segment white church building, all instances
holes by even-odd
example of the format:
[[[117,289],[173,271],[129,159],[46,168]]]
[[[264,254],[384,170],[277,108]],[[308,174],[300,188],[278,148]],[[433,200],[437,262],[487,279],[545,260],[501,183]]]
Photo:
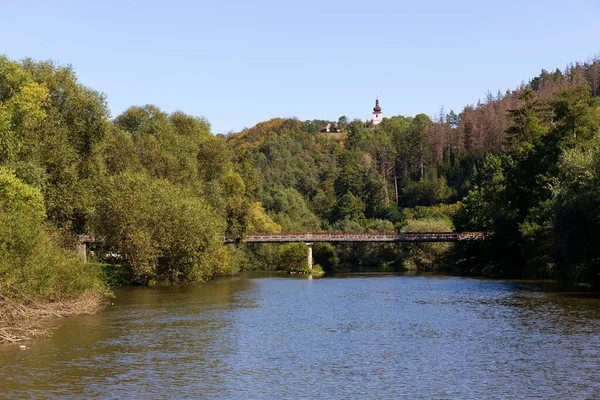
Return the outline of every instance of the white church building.
[[[376,100],[375,106],[373,109],[372,126],[375,126],[381,123],[383,117],[382,116],[382,110],[379,104],[379,100],[377,98]]]

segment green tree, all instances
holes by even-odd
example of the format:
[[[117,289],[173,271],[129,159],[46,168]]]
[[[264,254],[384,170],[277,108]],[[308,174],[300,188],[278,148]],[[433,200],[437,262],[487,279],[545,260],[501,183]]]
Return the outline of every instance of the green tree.
[[[555,245],[553,249],[553,254],[558,266],[557,274],[560,278],[575,281],[586,282],[600,285],[600,251],[597,244],[600,239],[600,189],[600,156],[600,134],[596,133],[592,139],[583,143],[581,147],[567,149],[562,153],[559,163],[559,172],[552,186],[553,197],[552,202],[552,213],[553,217],[552,232]]]
[[[167,280],[176,282],[208,279],[216,273],[225,273],[229,270],[228,257],[223,244],[226,226],[225,222],[205,200],[197,197],[190,191],[175,185],[164,179],[155,179],[143,174],[125,173],[110,178],[104,185],[93,224],[94,232],[100,237],[106,238],[106,244],[110,250],[122,254],[132,268],[132,278],[134,282],[147,283],[153,280]]]
[[[510,141],[515,142],[518,146],[531,147],[535,139],[547,133],[548,127],[541,124],[540,120],[538,116],[543,107],[538,102],[534,100],[535,94],[531,88],[525,88],[518,98],[526,102],[522,107],[509,111],[509,114],[514,124],[506,130]]]
[[[358,147],[361,142],[366,135],[366,130],[362,121],[354,119],[350,124],[349,123],[347,136],[348,140],[348,148],[351,149]]]
[[[431,122],[430,118],[424,114],[418,114],[411,122],[407,130],[406,139],[409,152],[412,156],[410,160],[412,164],[417,166],[418,171],[418,175],[420,178],[424,177],[425,164],[427,163],[428,151],[428,142],[427,129]]]
[[[45,209],[41,191],[21,181],[6,168],[0,166],[0,291],[5,307],[12,301],[17,301],[22,304],[26,302],[53,301],[62,301],[78,298],[87,292],[91,295],[102,296],[106,290],[100,279],[100,271],[97,264],[86,263],[61,247],[53,232],[49,231],[45,225]],[[6,322],[4,314],[1,319]]]
[[[589,84],[585,81],[579,81],[576,85],[558,94],[556,99],[552,103],[555,113],[555,120],[558,126],[558,130],[566,134],[570,133],[575,140],[580,135],[585,139],[589,139],[593,133],[597,130],[600,125],[597,113],[594,112],[595,99],[591,97]]]
[[[263,197],[263,204],[267,212],[282,228],[284,232],[320,231],[320,221],[310,210],[301,194],[293,188],[275,190]]]
[[[360,221],[365,219],[364,211],[365,209],[365,205],[360,198],[356,196],[350,191],[345,194],[339,199],[337,207],[338,219],[346,219],[356,221]]]

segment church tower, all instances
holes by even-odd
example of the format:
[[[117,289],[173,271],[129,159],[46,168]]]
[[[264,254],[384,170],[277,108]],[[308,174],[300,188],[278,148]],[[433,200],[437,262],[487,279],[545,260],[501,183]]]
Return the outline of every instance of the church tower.
[[[372,126],[375,126],[379,124],[382,120],[382,111],[380,106],[379,105],[379,101],[380,100],[376,99],[376,103],[374,108],[373,109],[373,113]]]

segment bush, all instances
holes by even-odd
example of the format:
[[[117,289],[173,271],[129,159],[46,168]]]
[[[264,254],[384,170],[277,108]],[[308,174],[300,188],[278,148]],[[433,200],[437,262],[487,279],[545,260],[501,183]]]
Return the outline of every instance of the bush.
[[[41,191],[24,183],[5,168],[0,168],[0,293],[12,298],[19,297],[19,301],[58,301],[75,299],[87,291],[104,293],[106,289],[102,282],[100,269],[97,264],[87,263],[82,259],[75,257],[73,252],[62,248],[59,244],[61,240],[58,233],[45,226],[45,210],[43,205]]]
[[[303,243],[290,243],[281,246],[279,254],[279,270],[296,271],[306,270],[308,267],[308,247]]]
[[[340,260],[335,246],[330,243],[322,242],[324,243],[315,243],[313,248],[314,250],[314,256],[315,260],[322,269],[329,271],[334,271],[339,264]]]
[[[446,254],[451,247],[451,243],[410,243],[401,245],[405,250],[406,257],[403,262],[403,266],[409,270],[431,271],[436,270],[441,266],[440,261]],[[448,218],[442,219],[427,218],[427,219],[407,220],[407,225],[401,230],[404,232],[448,232],[452,231],[452,224]]]
[[[311,274],[314,277],[320,277],[324,275],[325,273],[322,266],[318,264],[315,264],[312,269]]]
[[[401,204],[407,206],[428,206],[445,201],[455,195],[455,191],[448,186],[445,177],[438,177],[434,175],[429,175],[417,181],[407,181],[406,185],[403,189],[400,201]]]
[[[94,232],[105,239],[111,251],[122,254],[133,271],[132,282],[145,284],[152,280],[179,282],[205,280],[216,274],[227,274],[232,272],[232,265],[229,261],[230,255],[222,242],[225,235],[225,222],[215,210],[204,200],[166,180],[152,178],[143,174],[125,173],[111,178],[104,185],[93,223]]]

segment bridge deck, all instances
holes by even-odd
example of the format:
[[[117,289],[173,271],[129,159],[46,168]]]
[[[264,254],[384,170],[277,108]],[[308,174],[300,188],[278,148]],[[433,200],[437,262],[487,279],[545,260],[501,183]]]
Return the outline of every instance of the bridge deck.
[[[272,233],[254,234],[246,235],[241,241],[245,243],[283,243],[300,242],[304,243],[319,242],[447,242],[470,241],[482,240],[487,235],[483,232],[440,232],[418,233],[411,232],[403,233],[355,233],[333,232],[311,232],[309,233]],[[103,242],[103,239],[94,237],[89,235],[80,235],[78,240],[82,243],[88,243]],[[235,243],[235,239],[225,238],[224,243]]]
[[[302,242],[306,243],[315,242],[452,242],[482,240],[486,235],[482,232],[440,232],[418,233],[354,233],[332,232],[315,232],[311,233],[286,233],[254,234],[246,235],[241,241],[245,243],[279,243]],[[226,239],[224,243],[234,243],[234,239]]]

